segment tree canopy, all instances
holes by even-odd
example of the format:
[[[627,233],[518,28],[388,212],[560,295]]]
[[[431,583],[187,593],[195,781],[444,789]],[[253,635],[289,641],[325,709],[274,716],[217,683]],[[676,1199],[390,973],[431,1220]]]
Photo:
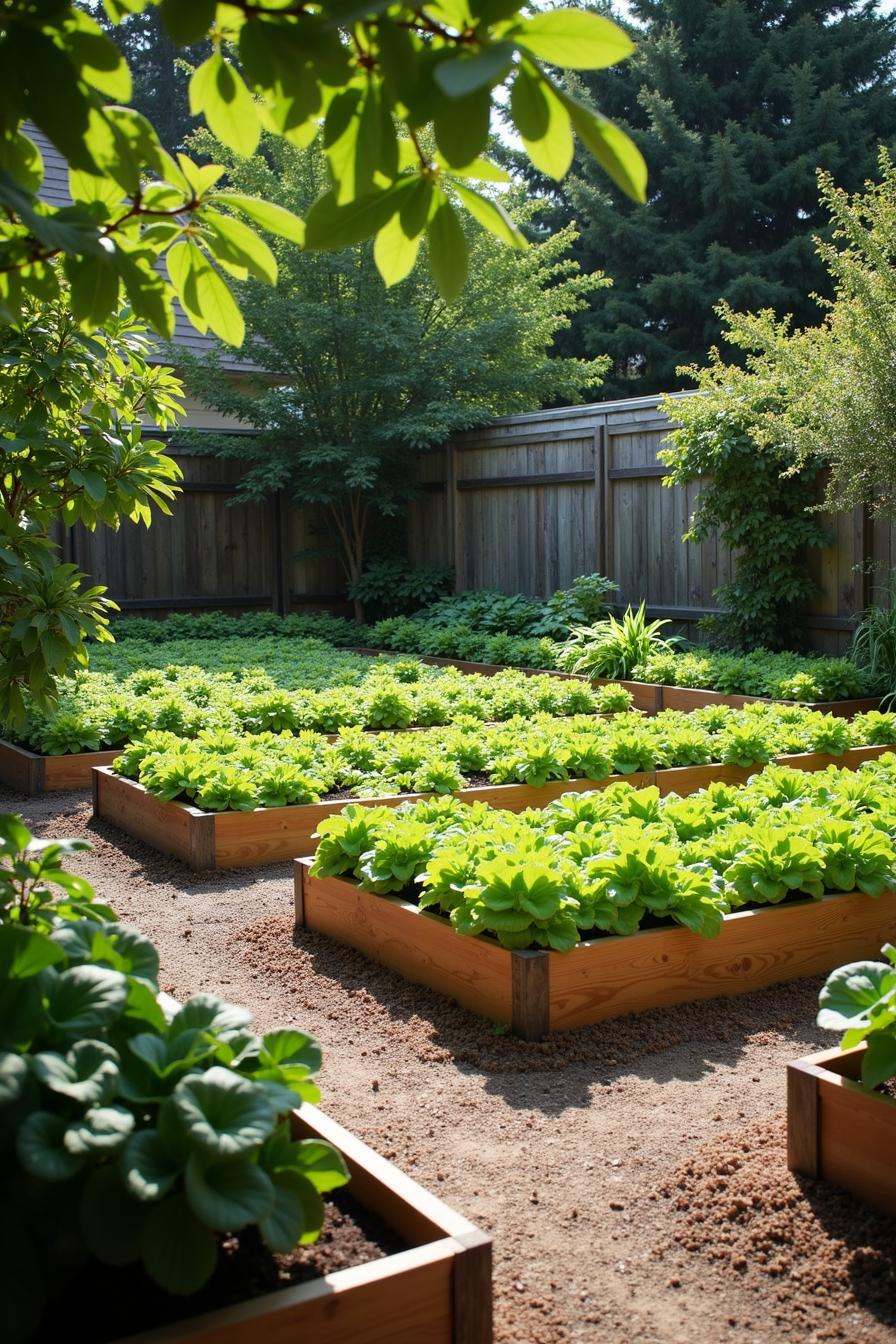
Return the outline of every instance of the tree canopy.
[[[878,145],[896,137],[896,16],[862,0],[633,0],[631,34],[638,47],[630,62],[578,76],[591,96],[635,138],[650,165],[650,195],[646,206],[635,208],[580,154],[562,192],[561,219],[576,219],[582,235],[576,254],[585,269],[603,269],[614,281],[575,322],[567,345],[581,352],[609,351],[614,360],[606,391],[618,397],[674,390],[687,380],[676,368],[702,359],[721,331],[715,307],[721,300],[738,310],[771,308],[780,316],[790,313],[799,326],[820,322],[823,314],[811,296],[831,293],[831,283],[812,241],[828,222],[816,188],[816,169],[823,168],[846,191],[856,191],[874,171]]]
[[[603,67],[629,56],[633,44],[620,27],[601,15],[576,9],[537,11],[517,0],[432,0],[422,8],[381,0],[232,0],[103,0],[111,23],[131,22],[156,4],[161,25],[177,48],[211,40],[211,51],[189,77],[190,107],[235,154],[251,156],[263,129],[301,148],[321,137],[332,182],[302,220],[262,199],[221,189],[222,167],[168,154],[149,120],[127,106],[135,85],[123,53],[85,9],[65,0],[8,0],[0,29],[0,316],[14,321],[30,297],[50,301],[58,294],[60,256],[75,316],[87,328],[96,328],[116,310],[122,288],[133,311],[163,336],[172,335],[174,294],[195,326],[239,346],[245,329],[228,281],[248,275],[274,284],[277,268],[258,228],[312,249],[335,249],[387,232],[376,261],[387,284],[398,283],[426,234],[431,271],[444,299],[453,300],[465,282],[468,251],[459,213],[466,211],[505,242],[522,249],[526,240],[497,202],[476,186],[490,171],[479,159],[487,145],[494,100],[510,85],[510,113],[528,151],[542,170],[561,177],[572,160],[574,132],[623,190],[643,199],[647,172],[639,151],[616,126],[561,86],[554,70]],[[43,168],[37,147],[22,128],[30,118],[70,163],[73,206],[58,209],[39,202]]]
[[[250,463],[239,489],[255,498],[283,489],[298,503],[326,506],[348,583],[356,581],[362,569],[371,519],[398,516],[418,488],[412,466],[414,455],[497,415],[531,410],[553,399],[574,400],[599,381],[607,361],[552,357],[554,338],[603,279],[581,276],[567,253],[576,236],[570,227],[548,237],[534,232],[526,252],[513,251],[469,222],[463,240],[469,251],[469,279],[456,304],[446,305],[421,258],[395,287],[385,294],[376,268],[390,235],[336,252],[310,252],[275,243],[279,276],[276,290],[249,279],[237,292],[247,323],[247,352],[267,376],[248,386],[227,376],[216,358],[180,357],[190,390],[202,400],[254,428],[255,434],[234,439],[202,433],[202,445]],[[192,139],[192,150],[227,162],[230,185],[300,214],[318,195],[327,178],[327,162],[319,148],[301,150],[270,136],[251,160],[238,158],[205,133]],[[527,229],[532,210],[519,190],[506,201],[512,226]]]

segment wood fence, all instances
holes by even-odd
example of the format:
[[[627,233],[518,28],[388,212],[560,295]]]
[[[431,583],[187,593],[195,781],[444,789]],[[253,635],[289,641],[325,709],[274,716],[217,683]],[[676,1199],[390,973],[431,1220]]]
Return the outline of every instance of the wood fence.
[[[93,533],[79,525],[61,537],[64,556],[104,586],[123,610],[151,613],[175,610],[266,607],[283,613],[300,606],[341,605],[345,600],[344,582],[332,542],[331,531],[322,512],[287,507],[282,496],[258,503],[234,502],[242,464],[209,456],[179,455],[174,446],[168,450],[183,470],[182,494],[168,517],[156,512],[151,529],[125,522],[118,532],[100,526]]]
[[[699,546],[682,541],[700,486],[667,488],[657,454],[671,426],[653,397],[545,411],[498,420],[418,459],[422,492],[407,518],[409,554],[420,564],[454,564],[458,590],[484,587],[543,596],[568,585],[580,574],[600,571],[618,582],[620,605],[646,600],[650,614],[672,618],[681,630],[694,635],[698,618],[715,610],[713,591],[732,576],[732,554],[714,538]],[[184,490],[170,518],[158,517],[149,530],[125,524],[120,531],[75,529],[63,540],[67,556],[109,590],[125,611],[265,607],[280,611],[315,605],[341,606],[346,592],[325,513],[289,507],[282,497],[260,503],[234,503],[241,463],[202,456],[177,456],[185,475]],[[847,648],[852,620],[896,564],[895,533],[860,510],[830,518],[831,547],[809,552],[808,562],[818,593],[805,617],[808,636],[817,648],[832,652]]]
[[[446,448],[421,459],[424,494],[412,513],[409,530],[411,557],[419,563],[454,563],[458,590],[484,587],[543,596],[568,585],[579,574],[599,571],[619,583],[619,606],[646,600],[650,614],[672,618],[681,631],[694,635],[699,618],[716,610],[713,591],[732,576],[733,554],[714,537],[700,546],[682,541],[699,493],[699,485],[667,488],[658,453],[671,426],[654,397],[546,411],[497,420],[486,428],[458,436]],[[895,562],[892,529],[873,523],[862,509],[827,519],[833,539],[828,549],[809,552],[808,563],[818,593],[804,619],[808,638],[819,649],[834,653],[846,649],[855,613],[867,605]]]

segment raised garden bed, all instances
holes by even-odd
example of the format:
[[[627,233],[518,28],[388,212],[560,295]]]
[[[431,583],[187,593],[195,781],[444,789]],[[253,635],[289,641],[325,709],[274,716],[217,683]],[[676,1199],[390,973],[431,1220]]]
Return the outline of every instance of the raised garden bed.
[[[787,1066],[788,1165],[795,1172],[832,1182],[891,1214],[896,1214],[896,1164],[892,1158],[896,1147],[896,1098],[868,1090],[859,1083],[864,1046],[849,1050],[831,1049],[802,1058]],[[842,959],[846,962],[856,959],[851,953]],[[893,941],[892,930],[885,940]],[[875,955],[866,949],[862,955]]]
[[[444,915],[424,911],[400,897],[375,895],[344,878],[311,877],[310,858],[295,863],[295,924],[314,929],[353,947],[410,980],[440,991],[473,1011],[506,1025],[525,1040],[539,1040],[551,1032],[573,1029],[627,1014],[703,999],[748,993],[775,983],[827,972],[844,962],[870,955],[896,932],[896,892],[887,892],[875,899],[858,892],[799,901],[725,916],[718,938],[705,938],[679,926],[639,931],[627,936],[608,936],[579,944],[568,952],[507,950],[490,938],[459,936]]]
[[[46,793],[90,787],[91,771],[94,767],[110,765],[120,753],[118,749],[96,752],[45,756],[0,739],[0,784],[29,796],[42,796]]]
[[[430,666],[451,667],[461,671],[489,676],[508,671],[510,665],[473,662],[454,658],[411,653],[402,654],[394,651],[352,645],[347,651],[352,653],[374,657],[400,658],[405,657]],[[577,673],[570,673],[548,668],[535,668],[513,667],[510,670],[529,676],[550,676],[558,679],[586,681],[592,680]]]
[[[104,767],[93,769],[93,813],[162,852],[173,855],[197,870],[243,867],[306,856],[314,852],[313,836],[323,818],[340,811],[351,801],[373,806],[393,806],[425,796],[417,793],[362,799],[341,799],[301,805],[243,811],[208,812],[186,803],[158,801],[141,785]],[[690,794],[714,782],[743,783],[761,767],[743,767],[714,764],[610,776],[600,781],[581,779],[552,782],[541,787],[518,784],[487,785],[459,790],[456,796],[516,812],[545,805],[567,792],[589,792],[623,781],[638,788],[656,785],[662,793]],[[852,748],[837,757],[814,752],[776,758],[780,764],[815,772],[833,765],[853,769],[894,749],[890,746]]]
[[[686,712],[712,705],[725,705],[735,709],[741,709],[752,703],[795,705],[840,717],[850,718],[858,714],[881,709],[881,697],[871,697],[820,702],[775,700],[767,697],[740,695],[726,695],[714,690],[687,688],[655,683],[599,678],[594,678],[591,683],[596,686],[611,684],[622,686],[632,694],[633,707],[649,714],[656,714],[663,710],[676,710]]]
[[[324,1139],[340,1150],[351,1172],[350,1192],[368,1211],[377,1214],[411,1249],[231,1307],[183,1320],[176,1325],[128,1336],[128,1344],[173,1344],[184,1341],[208,1344],[308,1344],[480,1344],[492,1344],[491,1243],[487,1236],[312,1105],[304,1105],[293,1117],[295,1137]]]

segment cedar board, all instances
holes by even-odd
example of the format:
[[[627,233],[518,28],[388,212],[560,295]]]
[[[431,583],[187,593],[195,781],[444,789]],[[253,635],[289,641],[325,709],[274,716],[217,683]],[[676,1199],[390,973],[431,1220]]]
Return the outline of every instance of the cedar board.
[[[410,980],[442,992],[473,1011],[507,1025],[526,1039],[538,1039],[552,1031],[573,1029],[627,1014],[708,998],[741,995],[779,982],[828,972],[846,961],[875,954],[880,945],[896,935],[896,891],[874,898],[855,892],[726,915],[718,938],[707,939],[678,926],[583,942],[569,952],[512,952],[487,939],[464,938],[454,932],[445,916],[421,910],[400,898],[374,895],[343,878],[318,878],[310,875],[310,858],[295,864],[296,922],[348,944]],[[533,975],[533,963],[541,963],[541,977]]]
[[[835,1048],[806,1057],[788,1065],[788,1166],[799,1174],[816,1177],[846,1189],[868,1203],[890,1214],[896,1214],[896,1163],[892,1160],[896,1141],[896,1099],[866,1090],[859,1081],[864,1044],[846,1052]],[[855,957],[843,957],[844,964]],[[866,955],[877,956],[877,950]]]
[[[110,765],[120,753],[120,749],[103,751],[44,756],[0,739],[0,784],[28,796],[41,796],[50,792],[91,788],[91,772],[94,767]]]
[[[127,1338],[119,1344],[275,1344],[433,1344],[492,1344],[491,1241],[487,1236],[315,1107],[305,1104],[292,1118],[295,1136],[325,1139],[339,1149],[350,1168],[352,1194],[408,1242],[410,1249],[358,1267],[334,1272],[311,1282]]]
[[[288,807],[210,813],[184,803],[156,801],[140,783],[116,775],[107,767],[93,770],[94,814],[162,852],[174,855],[195,869],[244,867],[302,857],[314,853],[314,834],[321,820],[354,802],[370,806],[391,806],[423,798],[423,794],[407,794],[365,799],[347,799]],[[600,781],[580,779],[552,782],[540,788],[519,784],[489,785],[461,790],[456,795],[468,802],[479,801],[514,812],[543,807],[565,793],[601,790],[621,781],[638,788],[656,785],[662,795],[675,792],[685,796],[715,782],[742,784],[759,769],[715,764],[612,776]],[[778,758],[779,763],[813,772],[834,765],[853,769],[894,749],[889,746],[853,748],[836,758],[814,752]]]

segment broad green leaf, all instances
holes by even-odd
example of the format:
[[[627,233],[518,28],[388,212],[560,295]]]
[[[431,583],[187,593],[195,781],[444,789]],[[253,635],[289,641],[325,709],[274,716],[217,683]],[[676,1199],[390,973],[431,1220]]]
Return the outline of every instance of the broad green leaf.
[[[509,42],[498,41],[487,45],[474,55],[459,54],[441,62],[435,68],[434,77],[437,84],[447,96],[453,99],[460,99],[480,90],[490,90],[505,79],[513,61],[513,45]]]
[[[245,333],[243,318],[230,290],[200,248],[194,242],[178,242],[171,247],[166,256],[168,271],[183,308],[200,331],[211,329],[220,339],[236,347],[242,345]]]
[[[341,1155],[332,1145],[320,1140],[308,1139],[298,1141],[294,1149],[294,1159],[297,1167],[318,1192],[323,1194],[345,1185],[350,1179],[349,1171]]]
[[[486,147],[489,135],[491,104],[491,94],[487,88],[454,100],[448,105],[437,111],[434,120],[434,132],[438,149],[450,165],[461,167],[475,160]]]
[[[77,1156],[87,1156],[93,1153],[109,1153],[121,1147],[134,1129],[135,1120],[131,1112],[120,1106],[100,1106],[88,1110],[83,1119],[69,1124],[64,1139],[64,1144],[67,1151]]]
[[[27,1116],[16,1134],[16,1151],[24,1169],[31,1174],[44,1180],[53,1182],[69,1180],[79,1172],[83,1165],[83,1158],[68,1151],[64,1143],[67,1125],[63,1117],[44,1111],[36,1111]]]
[[[256,105],[241,76],[231,63],[224,59],[218,48],[195,70],[190,80],[189,92],[191,113],[204,116],[213,134],[235,152],[245,157],[252,155],[257,147],[261,129]]]
[[[213,1032],[218,1037],[241,1031],[252,1022],[251,1011],[240,1006],[230,1004],[212,994],[200,993],[188,999],[170,1021],[169,1036],[172,1040],[183,1032],[200,1030]]]
[[[28,979],[48,967],[65,959],[65,954],[50,938],[37,930],[19,925],[6,924],[0,926],[0,979]]]
[[[263,1142],[273,1130],[276,1120],[276,1112],[265,1095],[248,1080],[222,1067],[215,1066],[203,1074],[182,1079],[176,1086],[172,1099],[180,1119],[193,1142],[210,1154],[226,1157],[246,1152]]]
[[[107,1164],[92,1170],[85,1184],[80,1201],[80,1225],[88,1248],[102,1263],[115,1267],[122,1267],[138,1261],[140,1254],[140,1239],[145,1218],[145,1208],[130,1196],[122,1181],[120,1173],[114,1165]]]
[[[281,1029],[267,1034],[263,1037],[264,1061],[280,1065],[304,1065],[311,1073],[316,1073],[320,1070],[322,1059],[320,1047],[316,1040],[305,1033],[292,1029]]]
[[[315,1240],[323,1222],[324,1210],[320,1195],[305,1177],[294,1171],[277,1171],[273,1179],[275,1195],[273,1206],[266,1218],[261,1221],[259,1229],[266,1244],[274,1253],[286,1254],[298,1244],[307,1244]]]
[[[441,296],[446,303],[452,303],[460,293],[466,280],[468,267],[468,248],[462,226],[455,210],[445,198],[434,212],[427,231],[428,257],[431,274]]]
[[[114,102],[126,104],[130,101],[132,92],[131,77],[126,61],[116,44],[104,35],[99,25],[81,10],[74,9],[69,12],[75,28],[65,34],[64,43],[84,81]]]
[[[527,240],[501,205],[458,183],[453,183],[453,188],[474,219],[504,242],[519,250],[525,249],[528,245]]]
[[[118,972],[100,966],[84,965],[70,968],[60,972],[48,994],[47,1013],[49,1022],[68,1036],[85,1036],[110,1025],[122,1014],[127,998],[127,980]]]
[[[122,1154],[121,1165],[128,1191],[136,1199],[142,1202],[154,1202],[164,1197],[174,1186],[182,1170],[182,1162],[172,1153],[161,1135],[156,1130],[143,1130],[131,1135],[126,1143]]]
[[[542,12],[521,20],[506,31],[505,36],[524,47],[539,59],[568,69],[598,69],[610,66],[629,56],[635,49],[634,44],[620,26],[604,16],[583,10],[562,9]]]
[[[278,236],[301,245],[305,240],[305,230],[304,221],[280,205],[237,193],[228,192],[216,198],[216,205],[220,207],[224,206],[238,210],[249,218],[260,227]]]
[[[590,153],[621,190],[634,199],[642,202],[646,200],[647,168],[640,151],[631,139],[613,123],[562,92],[557,93],[568,112],[574,128]]]
[[[436,163],[452,175],[463,178],[500,183],[508,183],[512,181],[510,174],[486,158],[478,157],[469,164],[459,167],[449,165],[440,154],[436,154],[435,159]]]
[[[511,116],[533,165],[556,180],[562,179],[571,165],[574,151],[574,141],[568,112],[548,81],[523,64],[518,70],[511,91]]]
[[[109,1101],[115,1094],[119,1073],[119,1056],[112,1047],[100,1041],[84,1040],[75,1043],[64,1056],[51,1052],[41,1052],[32,1057],[31,1066],[34,1076],[48,1089],[82,1103],[90,1105]]]
[[[100,256],[67,257],[65,261],[65,273],[70,285],[70,300],[72,313],[86,331],[96,330],[102,323],[118,306],[120,280],[114,257],[114,248],[110,246],[110,253]]]
[[[237,1159],[208,1163],[194,1153],[188,1160],[185,1177],[185,1189],[188,1200],[196,1216],[206,1225],[220,1232],[236,1232],[250,1224],[262,1221],[274,1206],[274,1191],[272,1181],[260,1167],[245,1159]]]
[[[233,216],[206,209],[202,216],[203,225],[215,236],[216,244],[206,243],[211,247],[220,246],[221,252],[215,251],[216,259],[241,264],[255,277],[271,285],[275,285],[277,278],[277,262],[267,243],[241,220]]]
[[[870,1026],[869,1012],[892,986],[896,978],[892,967],[879,962],[859,961],[840,967],[829,976],[819,996],[820,1009],[817,1020],[820,1027],[827,1030],[842,1031]]]
[[[374,246],[374,259],[378,270],[386,286],[390,287],[404,280],[412,271],[416,262],[423,234],[419,233],[413,237],[408,237],[401,222],[400,214],[395,214],[376,235]]]
[[[888,1032],[872,1032],[868,1038],[866,1050],[862,1059],[861,1074],[863,1083],[869,1088],[876,1088],[896,1076],[896,1033],[892,1029]]]
[[[217,5],[216,0],[190,0],[186,4],[181,0],[161,0],[160,8],[164,26],[177,45],[189,46],[199,41],[207,35],[215,19]],[[141,1],[138,8],[142,10],[145,4]],[[123,0],[113,0],[114,3],[121,4]]]
[[[403,178],[387,189],[369,193],[346,205],[339,205],[333,192],[328,193],[315,202],[306,218],[306,246],[310,248],[330,250],[356,244],[377,233],[400,208],[407,192],[413,184],[412,178]]]
[[[184,1295],[197,1291],[212,1274],[217,1260],[217,1239],[212,1231],[202,1225],[193,1213],[184,1195],[173,1195],[150,1209],[143,1228],[140,1245],[145,1269],[167,1292]]]

